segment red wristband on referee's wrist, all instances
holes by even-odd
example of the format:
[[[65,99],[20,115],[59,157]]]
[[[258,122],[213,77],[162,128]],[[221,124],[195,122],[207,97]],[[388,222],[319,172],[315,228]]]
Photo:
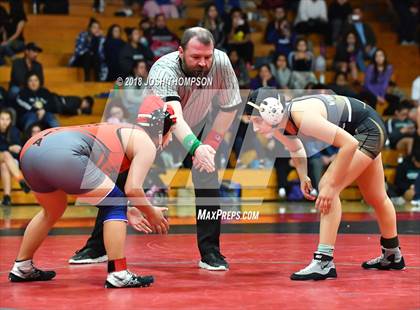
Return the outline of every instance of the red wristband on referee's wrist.
[[[223,140],[223,136],[214,130],[211,130],[208,134],[203,142],[203,144],[211,145],[213,148],[216,152],[220,145]]]

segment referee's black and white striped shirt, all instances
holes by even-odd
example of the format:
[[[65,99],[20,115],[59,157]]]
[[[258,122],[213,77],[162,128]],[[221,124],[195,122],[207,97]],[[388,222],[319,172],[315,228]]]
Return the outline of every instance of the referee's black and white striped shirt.
[[[236,108],[241,102],[238,82],[228,56],[220,50],[214,49],[213,62],[212,66],[206,78],[201,80],[199,83],[186,76],[181,67],[181,63],[178,51],[170,53],[162,57],[155,62],[152,67],[149,74],[147,84],[154,94],[161,97],[166,101],[178,100],[181,104],[183,109],[183,116],[185,120],[190,127],[194,127],[205,118],[213,102],[217,103],[222,110],[230,110]]]

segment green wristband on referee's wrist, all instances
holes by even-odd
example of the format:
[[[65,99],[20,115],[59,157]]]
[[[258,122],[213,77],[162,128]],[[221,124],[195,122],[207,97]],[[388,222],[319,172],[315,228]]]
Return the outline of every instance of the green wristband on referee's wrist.
[[[202,143],[194,134],[189,134],[184,138],[183,143],[184,148],[192,155],[194,155],[195,151]]]

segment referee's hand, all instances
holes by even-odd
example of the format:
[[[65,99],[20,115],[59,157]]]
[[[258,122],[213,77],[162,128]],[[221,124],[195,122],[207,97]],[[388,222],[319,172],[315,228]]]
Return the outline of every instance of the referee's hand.
[[[214,172],[215,170],[215,164],[214,160],[216,152],[210,145],[202,144],[196,150],[194,154],[194,158],[193,162],[194,168],[202,172],[203,170],[209,173]]]

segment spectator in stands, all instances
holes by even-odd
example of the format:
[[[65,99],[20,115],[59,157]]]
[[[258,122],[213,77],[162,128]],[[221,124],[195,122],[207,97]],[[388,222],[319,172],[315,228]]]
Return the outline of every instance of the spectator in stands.
[[[412,205],[417,207],[418,211],[420,207],[420,172],[417,176],[414,187],[414,191],[411,203]],[[420,133],[417,133],[413,147],[413,153],[416,158],[417,163],[420,162],[419,160],[420,156]],[[418,131],[420,131],[420,110],[418,110],[418,118],[417,123],[418,127]]]
[[[133,16],[134,12],[135,11],[140,7],[141,7],[144,2],[144,0],[124,0],[124,7],[116,12],[115,11],[115,16],[119,16],[128,17]]]
[[[287,56],[292,51],[296,41],[296,34],[292,29],[290,23],[285,19],[281,20],[283,21],[278,22],[278,27],[273,29],[269,32],[267,34],[266,38],[268,43],[274,44],[275,48],[275,54],[283,54]]]
[[[331,37],[330,40],[332,44],[336,45],[338,42],[343,29],[348,19],[352,12],[351,4],[346,0],[335,0],[329,5],[328,12],[329,24]]]
[[[418,77],[413,81],[412,85],[411,94],[411,99],[417,103],[417,105],[420,105],[420,76],[416,76]]]
[[[390,81],[386,90],[385,98],[388,105],[387,106],[383,112],[383,116],[392,116],[394,113],[396,108],[401,102],[407,100],[406,95],[404,91],[398,87],[398,86],[395,81],[391,80]]]
[[[58,127],[59,124],[53,113],[55,109],[53,97],[47,89],[41,86],[40,79],[36,73],[30,72],[27,78],[27,84],[18,95],[16,100],[18,107],[18,112],[23,130],[26,130],[29,126],[38,121],[42,122],[49,127]]]
[[[416,33],[419,20],[419,1],[407,0],[391,0],[393,6],[398,16],[398,28],[399,42],[403,45],[409,45],[416,44],[415,40],[416,38]]]
[[[55,106],[50,110],[61,115],[80,115],[82,114],[91,116],[94,102],[94,99],[90,96],[86,96],[82,98],[77,96],[61,96],[56,94],[52,94],[54,98]]]
[[[254,47],[250,37],[250,29],[245,15],[241,9],[237,8],[233,8],[230,12],[228,21],[226,27],[225,33],[228,35],[227,40],[227,45],[228,50],[236,50],[238,54],[247,64],[251,64],[253,60]]]
[[[7,38],[7,34],[6,27],[8,18],[8,14],[6,9],[0,4],[0,44]],[[0,66],[5,64],[5,60],[4,58],[7,54],[7,49],[0,47]]]
[[[273,76],[270,69],[269,65],[265,64],[266,65],[262,65],[259,69],[258,76],[250,81],[250,89],[254,90],[255,89],[262,87],[273,87],[277,88],[279,87],[276,80]]]
[[[9,87],[9,98],[13,101],[16,97],[19,92],[26,84],[26,80],[28,72],[34,72],[40,77],[41,87],[44,83],[44,79],[43,68],[42,64],[37,61],[37,58],[42,49],[34,43],[32,42],[27,44],[26,45],[25,50],[24,57],[20,58],[14,60],[12,64],[11,75]]]
[[[289,66],[292,71],[291,88],[296,88],[301,89],[305,88],[308,83],[317,83],[316,77],[313,71],[314,61],[314,55],[308,49],[307,43],[305,39],[299,39],[296,43],[295,50],[289,54],[288,59]]]
[[[367,23],[363,22],[363,13],[361,7],[354,7],[353,10],[352,15],[349,17],[347,25],[344,27],[343,32],[347,33],[351,31],[356,33],[358,35],[358,39],[363,49],[364,55],[365,58],[370,59],[372,58],[376,50],[376,38],[374,33],[371,27]]]
[[[300,0],[298,9],[294,24],[297,32],[302,34],[313,33],[321,33],[326,39],[328,34],[328,23],[327,6],[324,0]]]
[[[219,17],[217,9],[215,4],[210,4],[206,6],[203,19],[199,22],[198,26],[202,27],[210,31],[214,37],[215,43],[215,48],[222,49],[225,43],[224,23],[220,17]]]
[[[21,146],[20,135],[20,131],[15,126],[15,112],[10,108],[6,108],[1,110],[0,111],[0,152],[9,151],[14,158],[17,159],[21,148],[14,147],[10,147],[16,145]],[[7,144],[7,147],[4,145]]]
[[[391,148],[399,151],[404,156],[411,154],[413,146],[416,129],[415,123],[410,119],[408,117],[411,106],[412,105],[402,102],[396,109],[393,117],[387,120],[386,127]]]
[[[182,2],[182,0],[146,0],[143,7],[143,11],[142,13],[146,16],[150,18],[155,18],[156,15],[162,14],[167,18],[179,18],[179,13],[177,7],[181,6]]]
[[[281,23],[283,20],[287,20],[287,14],[286,10],[283,6],[275,7],[273,19],[268,23],[266,28],[265,31],[265,39],[266,43],[273,43],[269,38],[270,34],[271,34],[279,30],[280,28]]]
[[[377,49],[374,54],[371,65],[369,65],[365,72],[364,86],[365,90],[366,90],[373,94],[379,102],[384,103],[387,89],[392,78],[393,73],[393,69],[392,65],[388,64],[387,58],[384,50],[380,49]]]
[[[6,56],[11,57],[17,53],[21,52],[24,48],[24,39],[23,35],[24,29],[27,19],[23,6],[23,1],[9,1],[10,5],[10,10],[9,15],[5,16],[3,11],[2,21],[4,30],[3,35],[0,39],[0,65],[4,65],[4,57]],[[3,19],[6,17],[6,20]]]
[[[69,0],[43,0],[43,5],[39,11],[43,13],[44,14],[61,14],[68,15],[69,13]]]
[[[122,78],[129,76],[135,63],[140,60],[145,60],[148,64],[152,63],[154,56],[153,52],[149,48],[142,39],[141,33],[139,29],[135,28],[125,28],[126,36],[127,34],[128,42],[124,46],[121,51],[119,55],[119,76],[124,77]]]
[[[357,97],[357,95],[355,91],[351,88],[348,81],[347,74],[343,72],[337,72],[332,83],[328,85],[328,88],[335,92],[336,94],[349,97]]]
[[[148,94],[146,90],[146,81],[148,76],[149,70],[147,62],[144,60],[139,60],[134,63],[131,74],[134,82],[132,85],[124,87],[124,90],[121,97],[122,102],[124,106],[128,113],[128,117],[131,122],[133,122],[137,119],[137,115],[139,106],[143,101],[146,95]]]
[[[91,73],[93,72],[94,76],[94,80],[98,81],[106,79],[106,70],[104,50],[104,43],[105,39],[102,34],[102,30],[99,21],[93,18],[91,18],[89,22],[87,31],[84,31],[80,33],[76,41],[75,51],[69,62],[71,66],[82,67],[84,71],[84,75],[85,81],[91,81]]]
[[[363,57],[363,51],[358,40],[356,32],[351,31],[347,33],[337,45],[336,52],[334,59],[334,67],[336,71],[350,73],[353,80],[356,80],[358,77],[358,68],[363,71],[365,71],[365,67]]]
[[[231,50],[228,54],[230,60],[234,71],[236,76],[238,80],[239,87],[243,89],[247,88],[249,87],[250,79],[244,60],[240,58],[236,50]]]
[[[146,18],[142,18],[139,24],[139,29],[142,31],[144,38],[148,38],[150,36],[150,32],[152,28],[153,24],[153,20],[152,22],[149,18],[145,17]]]
[[[13,113],[8,109],[4,109],[0,111],[0,167],[1,179],[3,187],[3,198],[2,202],[3,206],[11,206],[11,200],[10,196],[11,192],[11,181],[12,177],[16,178],[21,184],[22,188],[26,192],[30,191],[26,184],[24,184],[23,178],[19,168],[17,160],[21,149],[20,131],[13,125]]]
[[[280,7],[288,8],[288,5],[290,1],[284,0],[263,0],[258,2],[260,2],[259,8],[265,10],[269,11],[273,11]]]
[[[404,197],[409,201],[413,199],[413,201],[419,200],[419,188],[416,189],[416,183],[418,183],[420,176],[420,149],[413,149],[413,153],[408,156],[397,166],[395,179],[394,183],[388,185],[388,193],[394,203],[398,205],[403,205],[407,201],[402,197]]]
[[[0,109],[2,109],[8,106],[8,95],[6,90],[1,86],[0,87]]]
[[[24,141],[25,143],[32,137],[45,129],[46,129],[42,123],[41,122],[38,122],[34,123],[30,126],[27,129],[24,133]],[[24,145],[24,143],[21,144]]]
[[[179,39],[176,34],[175,34],[168,29],[165,16],[162,14],[160,14],[155,16],[155,26],[151,28],[148,39],[150,43],[150,48],[154,55],[154,59],[156,60],[162,56],[177,50],[179,46]]]
[[[107,123],[118,124],[123,123],[127,123],[129,118],[128,113],[125,108],[121,101],[122,100],[116,99],[108,103],[104,113],[104,117]]]
[[[286,55],[283,54],[279,54],[276,59],[275,63],[270,63],[269,65],[272,73],[279,87],[284,88],[289,88],[292,76],[292,71],[288,68],[287,59]]]
[[[93,3],[93,8],[95,12],[99,13],[103,13],[105,11],[105,7],[106,5],[105,0],[94,0]]]
[[[121,28],[118,24],[114,24],[109,27],[104,45],[105,61],[108,69],[108,73],[107,80],[110,81],[115,81],[117,78],[120,71],[119,68],[118,56],[126,43],[122,40]]]

